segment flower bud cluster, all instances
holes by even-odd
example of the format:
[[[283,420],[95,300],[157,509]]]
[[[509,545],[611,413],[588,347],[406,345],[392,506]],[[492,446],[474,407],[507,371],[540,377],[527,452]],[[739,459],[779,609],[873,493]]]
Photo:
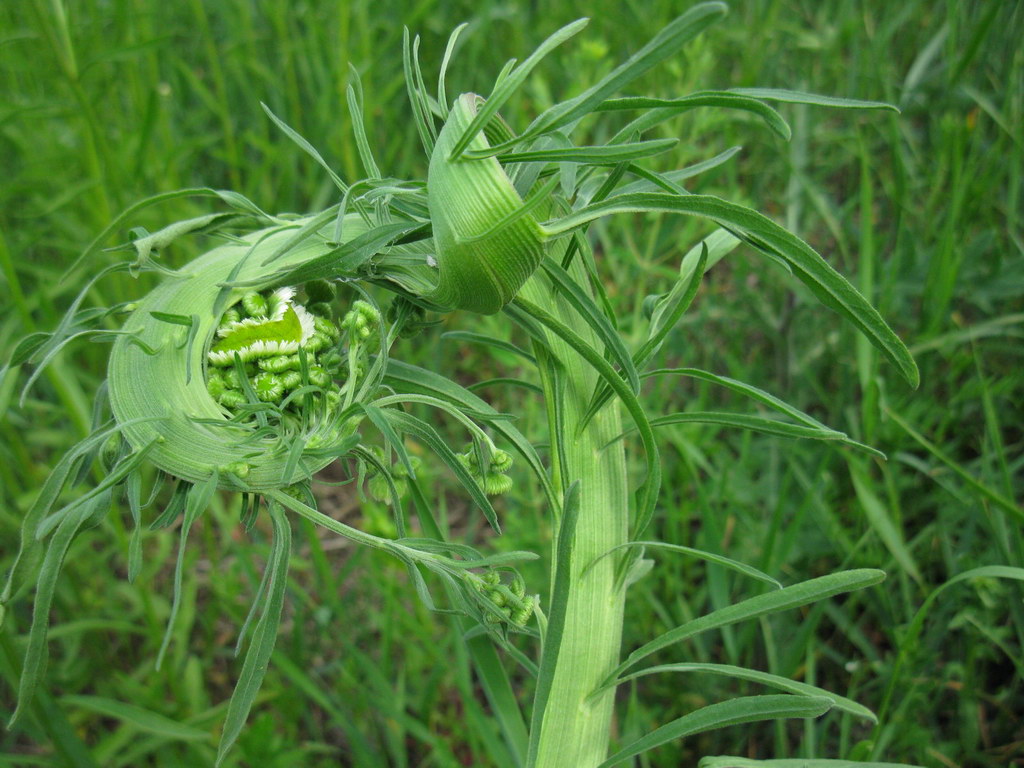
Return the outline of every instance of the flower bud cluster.
[[[512,456],[505,451],[498,449],[493,452],[486,472],[482,472],[477,453],[471,444],[464,452],[457,454],[459,460],[469,472],[480,484],[486,494],[491,495],[500,495],[509,492],[513,486],[512,479],[506,475],[513,463]]]
[[[386,318],[389,324],[397,325],[397,333],[400,338],[407,339],[417,336],[425,329],[440,324],[437,320],[427,321],[425,309],[400,296],[394,299],[387,309]]]
[[[517,572],[506,586],[502,584],[501,574],[497,571],[488,571],[476,584],[477,589],[481,592],[496,610],[489,610],[486,614],[487,623],[495,624],[509,622],[517,626],[525,626],[533,612],[536,601],[536,596],[525,596],[525,582]]]
[[[233,411],[250,402],[249,390],[259,401],[280,404],[296,389],[308,385],[326,388],[343,372],[338,344],[340,330],[333,318],[329,301],[311,301],[307,306],[296,302],[294,289],[286,288],[275,291],[251,292],[243,296],[240,302],[225,312],[217,331],[218,340],[208,354],[207,390],[218,403]],[[334,295],[329,283],[305,285],[309,298],[328,299]],[[302,404],[300,398],[287,403],[286,409],[298,409]],[[328,391],[327,398],[336,400],[338,394]],[[242,364],[241,372],[235,362],[236,357]]]
[[[342,326],[349,331],[350,343],[360,341],[366,341],[374,334],[381,320],[380,312],[368,302],[361,300],[357,300],[341,321]]]
[[[378,501],[391,504],[393,500],[390,487],[386,476],[371,465],[368,472],[368,490],[371,497]],[[391,466],[389,472],[396,492],[399,499],[403,499],[408,490],[409,468],[402,462],[398,462]],[[420,468],[421,460],[415,456],[409,456],[409,462],[414,472]],[[383,465],[385,461],[384,452],[375,446],[372,450]]]

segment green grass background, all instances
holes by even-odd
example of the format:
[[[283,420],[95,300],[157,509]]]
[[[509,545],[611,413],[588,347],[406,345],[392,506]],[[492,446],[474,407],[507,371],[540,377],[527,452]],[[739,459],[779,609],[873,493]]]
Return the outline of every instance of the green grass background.
[[[928,595],[954,575],[985,564],[1024,565],[1019,501],[1024,470],[1024,245],[1021,198],[1024,163],[1024,6],[1014,2],[736,1],[728,17],[632,91],[672,97],[703,88],[766,85],[896,103],[903,115],[785,107],[795,135],[786,145],[750,118],[706,110],[687,113],[660,130],[682,141],[668,163],[677,168],[742,144],[732,162],[692,181],[691,189],[754,205],[804,236],[875,302],[917,355],[923,386],[912,393],[874,351],[779,270],[739,249],[709,274],[692,310],[661,353],[664,366],[696,366],[755,383],[890,455],[885,465],[840,449],[700,426],[664,428],[665,486],[652,535],[747,561],[788,583],[847,567],[880,567],[890,574],[884,585],[803,611],[705,636],[658,655],[658,662],[697,660],[747,665],[823,685],[886,713],[878,729],[835,713],[816,721],[734,728],[663,747],[638,766],[692,765],[700,755],[879,757],[937,767],[1024,765],[1024,590],[1019,582],[974,578],[952,587],[932,606],[917,640],[908,641],[907,626]],[[362,73],[371,143],[385,172],[414,179],[426,171],[405,98],[400,55],[403,23],[422,36],[425,70],[436,73],[448,32],[460,21],[472,22],[449,75],[449,93],[487,89],[506,58],[523,57],[560,24],[588,14],[590,27],[546,60],[504,114],[514,127],[608,71],[687,5],[663,0],[620,2],[290,1],[25,0],[0,4],[0,349],[5,357],[21,334],[53,327],[78,288],[56,278],[118,211],[143,196],[200,184],[237,189],[269,210],[308,211],[330,203],[331,181],[265,118],[261,100],[316,145],[345,179],[360,177],[344,96],[349,61]],[[0,733],[0,766],[194,766],[210,764],[226,700],[241,666],[231,652],[266,554],[267,530],[241,533],[235,499],[225,498],[192,535],[183,608],[167,664],[152,668],[169,608],[172,532],[147,535],[144,570],[135,585],[126,584],[126,523],[116,516],[73,546],[56,596],[47,691],[21,730]],[[298,526],[288,606],[275,656],[252,716],[227,764],[241,766],[490,766],[498,737],[451,622],[419,605],[399,563]],[[104,375],[106,345],[82,345],[67,352],[20,409],[16,370],[0,381],[0,566],[10,564],[21,516],[56,459],[87,430],[92,394]],[[681,255],[710,227],[661,217],[626,217],[597,226],[598,259],[627,339],[640,340],[640,298],[667,290]],[[659,553],[654,572],[632,589],[624,643],[628,649],[685,620],[754,593],[755,587],[716,567]],[[715,677],[649,677],[621,689],[615,738],[623,743],[695,707],[758,689]],[[489,549],[548,549],[551,530],[524,476],[501,507],[506,536],[492,540],[440,469],[428,476],[452,531]],[[458,314],[394,354],[468,382],[517,373],[515,358],[439,339],[443,329],[511,334],[503,320]],[[679,379],[647,386],[648,401],[670,410],[751,408],[729,393]],[[31,607],[23,597],[0,634],[0,715],[10,710]],[[386,512],[342,489],[325,500],[324,509],[378,531],[387,530]],[[542,441],[542,408],[519,389],[484,393]],[[133,223],[151,229],[210,209],[180,201],[147,212]],[[145,286],[117,277],[98,285],[90,299],[102,304],[140,296]],[[182,264],[209,244],[199,240],[163,253],[169,264]],[[545,591],[544,562],[525,570],[534,591]]]

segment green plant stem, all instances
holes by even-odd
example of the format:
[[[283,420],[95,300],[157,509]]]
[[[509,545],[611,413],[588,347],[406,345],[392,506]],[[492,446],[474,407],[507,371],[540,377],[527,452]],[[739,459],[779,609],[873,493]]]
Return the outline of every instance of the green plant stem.
[[[610,403],[576,436],[598,378],[592,368],[580,355],[551,333],[547,333],[547,349],[557,368],[552,371],[541,371],[550,420],[554,481],[563,491],[578,480],[580,484],[580,506],[568,569],[568,594],[559,634],[549,630],[543,653],[541,675],[551,669],[550,686],[539,689],[531,729],[528,767],[541,768],[564,766],[587,768],[600,764],[607,755],[614,701],[613,688],[591,699],[590,694],[617,665],[620,655],[625,589],[616,585],[616,557],[603,558],[583,575],[583,570],[598,557],[628,540],[629,518],[626,460],[621,440],[603,449],[622,429],[618,402]],[[554,294],[542,277],[534,276],[519,294],[548,311],[600,349],[594,334],[567,303]],[[587,284],[577,260],[572,275],[581,285]],[[553,574],[560,569],[557,561],[552,564]],[[557,520],[554,540],[558,541]]]

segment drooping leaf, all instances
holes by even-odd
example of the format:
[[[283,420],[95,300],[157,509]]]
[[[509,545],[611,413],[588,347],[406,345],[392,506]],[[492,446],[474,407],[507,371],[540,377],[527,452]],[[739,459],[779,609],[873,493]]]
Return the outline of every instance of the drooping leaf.
[[[756,211],[709,195],[678,195],[655,193],[638,193],[617,196],[586,207],[567,216],[543,225],[549,236],[565,233],[596,219],[613,213],[658,211],[706,217],[762,241],[790,266],[793,272],[815,295],[821,302],[850,321],[895,364],[910,385],[916,387],[920,380],[916,364],[903,343],[866,299],[803,240]]]
[[[273,531],[271,556],[267,568],[272,569],[267,585],[266,602],[253,634],[253,639],[246,653],[241,673],[230,701],[218,750],[216,765],[220,765],[244,725],[264,677],[276,640],[285,595],[291,544],[291,528],[279,504],[271,503],[269,508]]]
[[[603,687],[614,685],[621,674],[651,654],[708,630],[727,626],[735,623],[800,607],[837,595],[878,584],[885,578],[884,572],[872,569],[858,569],[839,572],[816,578],[744,600],[687,622],[663,634],[632,652],[622,664],[611,674]]]
[[[653,674],[672,673],[707,673],[757,683],[798,695],[828,698],[832,700],[834,708],[876,724],[877,718],[870,710],[854,701],[819,687],[761,671],[729,665],[708,663],[679,663],[653,667],[629,674],[620,679],[620,683]]]
[[[627,746],[602,763],[598,768],[611,768],[628,759],[644,753],[667,742],[695,734],[746,723],[787,718],[812,718],[820,716],[829,710],[833,702],[830,698],[803,696],[766,695],[744,697],[709,705],[664,725]]]
[[[10,730],[16,724],[32,700],[36,689],[44,674],[48,655],[47,636],[50,618],[50,611],[58,577],[69,548],[80,529],[92,518],[109,510],[111,498],[110,491],[95,496],[87,503],[80,505],[62,519],[48,545],[38,577],[32,621],[18,691],[17,705],[7,725]]]

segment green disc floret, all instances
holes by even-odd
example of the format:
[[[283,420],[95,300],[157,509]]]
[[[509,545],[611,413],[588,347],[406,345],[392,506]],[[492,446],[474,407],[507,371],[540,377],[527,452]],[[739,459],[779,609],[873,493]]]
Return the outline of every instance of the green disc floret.
[[[284,391],[283,379],[279,375],[267,372],[262,372],[253,379],[253,386],[257,396],[261,400],[267,402],[279,402],[282,398]]]
[[[486,472],[481,472],[478,456],[471,444],[465,451],[457,455],[461,463],[480,484],[486,494],[491,495],[501,495],[509,492],[513,485],[512,479],[506,474],[513,464],[513,459],[509,453],[500,449],[494,450],[490,458],[490,462]]]
[[[336,295],[336,290],[334,284],[326,280],[314,280],[304,284],[303,288],[311,304],[320,303],[329,303],[335,299]]]
[[[294,288],[281,288],[273,291],[251,292],[244,295],[239,303],[225,311],[217,330],[216,339],[208,355],[207,390],[215,400],[232,412],[249,403],[248,388],[261,402],[282,403],[298,388],[308,384],[329,389],[333,379],[346,377],[348,372],[336,344],[341,334],[338,325],[330,319],[330,312],[316,316],[295,300]],[[323,288],[318,281],[306,285],[307,292],[319,297],[334,296],[330,284]],[[312,392],[314,399],[296,398],[286,403],[286,410],[296,412],[320,396]],[[363,308],[356,313],[361,320],[369,315]],[[338,397],[327,399],[332,408],[339,402]]]
[[[260,369],[274,373],[279,373],[291,370],[298,370],[301,366],[299,356],[297,355],[282,355],[273,357],[261,358],[257,364]]]
[[[535,596],[526,597],[525,582],[518,573],[513,573],[511,581],[507,585],[502,583],[501,572],[492,570],[482,575],[474,584],[477,590],[487,600],[486,621],[492,624],[507,622],[519,626],[525,626],[533,612],[535,604]]]
[[[365,340],[373,334],[375,327],[381,320],[380,312],[369,303],[361,300],[357,300],[343,318],[342,324],[354,339]]]
[[[389,504],[393,501],[387,477],[371,464],[368,468],[367,476],[368,480],[367,486],[370,496],[377,501]],[[391,466],[388,471],[399,499],[404,498],[408,490],[409,471],[404,463],[398,462]],[[386,459],[384,452],[379,447],[373,446],[372,451],[380,463],[385,465]],[[414,473],[421,465],[421,460],[415,456],[409,456],[409,461]]]
[[[261,294],[254,291],[243,296],[241,302],[242,306],[250,317],[266,317],[268,308],[266,298]]]

